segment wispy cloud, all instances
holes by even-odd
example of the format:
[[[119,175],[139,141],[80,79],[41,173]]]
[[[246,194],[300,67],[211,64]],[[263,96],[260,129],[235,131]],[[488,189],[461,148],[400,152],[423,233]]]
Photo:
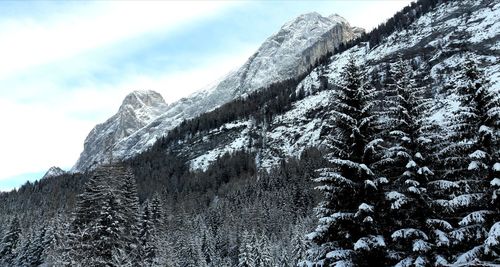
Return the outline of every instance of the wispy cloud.
[[[107,46],[130,39],[139,38],[145,34],[157,31],[167,32],[175,29],[184,23],[191,22],[213,15],[228,7],[230,2],[186,1],[123,1],[118,4],[108,1],[96,1],[83,6],[77,2],[79,9],[72,7],[68,7],[68,13],[47,14],[42,18],[32,17],[8,18],[0,23],[0,57],[4,63],[0,67],[0,77],[8,76],[20,70],[70,57],[90,50]]]

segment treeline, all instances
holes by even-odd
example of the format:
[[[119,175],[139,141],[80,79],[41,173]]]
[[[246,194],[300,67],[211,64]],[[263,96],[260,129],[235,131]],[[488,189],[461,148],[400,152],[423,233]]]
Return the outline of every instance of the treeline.
[[[312,208],[318,200],[309,179],[322,161],[321,154],[317,149],[305,150],[300,160],[289,160],[268,173],[256,174],[254,155],[242,152],[223,156],[204,172],[177,172],[184,180],[179,189],[152,187],[140,202],[135,182],[150,176],[153,170],[137,165],[130,167],[119,165],[102,167],[88,174],[87,181],[75,200],[76,204],[69,211],[59,213],[47,210],[55,216],[41,220],[29,227],[21,227],[17,214],[9,217],[0,245],[0,263],[4,266],[120,266],[237,266],[239,262],[251,261],[257,266],[267,266],[270,261],[273,265],[292,266],[298,259],[295,253],[300,250],[303,256],[307,247],[302,237],[311,224]],[[154,172],[167,173],[172,170],[165,163],[154,167]],[[162,176],[166,180],[172,177]],[[33,206],[25,208],[37,209]]]
[[[306,75],[306,73],[297,77],[272,84],[266,88],[263,88],[252,93],[245,97],[239,98],[223,105],[211,111],[189,120],[183,121],[180,125],[169,131],[166,137],[160,138],[158,142],[152,147],[152,150],[164,150],[171,142],[181,140],[187,136],[201,133],[205,133],[212,129],[216,129],[227,123],[239,120],[246,120],[250,118],[254,118],[259,123],[265,120],[270,121],[273,116],[280,114],[290,109],[292,103],[304,97],[304,95],[296,92],[296,88]]]
[[[40,221],[44,221],[54,217],[59,213],[64,213],[74,208],[76,196],[81,193],[84,185],[88,178],[88,174],[65,174],[61,176],[45,178],[34,182],[28,182],[15,191],[0,193],[0,209],[1,213],[0,220],[0,234],[8,225],[10,219],[14,216],[18,217],[21,227],[26,228],[36,225]]]

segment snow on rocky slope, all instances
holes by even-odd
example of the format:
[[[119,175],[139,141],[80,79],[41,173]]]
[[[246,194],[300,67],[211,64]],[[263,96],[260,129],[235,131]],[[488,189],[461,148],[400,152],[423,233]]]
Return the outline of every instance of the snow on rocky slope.
[[[400,53],[406,60],[412,60],[419,63],[418,73],[425,79],[433,80],[432,88],[435,94],[435,108],[430,119],[443,120],[456,106],[453,94],[445,90],[443,86],[450,83],[458,73],[461,65],[467,56],[471,56],[479,60],[482,68],[490,80],[490,90],[496,90],[500,94],[500,21],[500,3],[496,1],[462,0],[464,1],[452,1],[421,17],[406,30],[395,32],[379,45],[370,49],[367,44],[361,44],[331,58],[331,62],[325,69],[317,68],[308,75],[297,88],[305,88],[311,95],[295,103],[290,111],[275,117],[266,129],[256,129],[263,135],[264,147],[258,154],[257,163],[264,168],[269,168],[278,163],[283,158],[291,156],[299,156],[306,147],[321,146],[321,131],[323,123],[322,112],[329,103],[330,91],[313,92],[320,87],[319,76],[326,76],[330,84],[337,84],[340,71],[352,54],[370,73],[377,72],[383,76],[387,63],[394,62]],[[255,126],[249,120],[230,124],[239,126],[228,134],[225,125],[203,137],[205,142],[213,145],[204,152],[199,150],[190,150],[191,169],[205,169],[213,161],[225,153],[245,149],[251,138],[248,133]],[[229,141],[213,142],[209,140],[226,140],[219,135],[230,135]]]
[[[151,106],[139,106],[140,110],[136,111],[133,106],[122,113],[123,104],[117,114],[104,123],[97,126],[90,133],[85,142],[84,150],[72,171],[84,171],[97,165],[115,160],[120,160],[131,157],[143,151],[152,145],[155,141],[181,122],[213,109],[229,101],[279,81],[294,77],[304,72],[318,59],[334,49],[338,45],[354,38],[363,33],[362,29],[350,26],[345,19],[337,15],[324,17],[317,13],[309,13],[300,16],[284,25],[278,32],[267,39],[256,52],[240,69],[227,75],[222,81],[209,89],[203,90],[172,104],[166,108],[162,102]]]
[[[117,113],[110,118],[105,122],[96,126],[89,134],[86,139],[84,145],[84,149],[72,171],[84,170],[92,166],[97,163],[105,163],[110,161],[115,157],[113,147],[116,143],[128,137],[135,132],[148,124],[155,118],[162,114],[167,110],[168,106],[160,94],[153,91],[134,91],[125,97]]]
[[[66,172],[60,168],[55,166],[54,166],[50,168],[49,169],[44,175],[42,179],[45,179],[50,177],[54,177],[62,175],[64,175]]]

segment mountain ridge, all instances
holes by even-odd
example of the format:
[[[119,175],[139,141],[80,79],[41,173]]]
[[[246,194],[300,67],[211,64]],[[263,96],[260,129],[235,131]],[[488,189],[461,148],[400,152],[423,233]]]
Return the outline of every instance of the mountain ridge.
[[[144,125],[127,128],[131,131],[124,134],[110,138],[106,136],[106,131],[112,131],[111,124],[115,125],[115,131],[125,128],[118,123],[104,122],[109,127],[103,127],[101,123],[93,129],[86,140],[82,154],[71,171],[84,171],[92,168],[100,164],[129,158],[143,151],[152,145],[158,139],[183,121],[213,109],[229,101],[247,94],[264,87],[274,82],[297,76],[301,73],[305,72],[320,58],[331,52],[339,45],[355,38],[361,34],[360,28],[352,28],[346,20],[338,15],[331,15],[325,18],[316,12],[310,12],[299,16],[283,25],[277,33],[267,38],[261,46],[238,70],[228,73],[222,80],[213,87],[194,93],[190,96],[173,103],[161,110],[161,114]],[[127,123],[125,118],[123,123]]]

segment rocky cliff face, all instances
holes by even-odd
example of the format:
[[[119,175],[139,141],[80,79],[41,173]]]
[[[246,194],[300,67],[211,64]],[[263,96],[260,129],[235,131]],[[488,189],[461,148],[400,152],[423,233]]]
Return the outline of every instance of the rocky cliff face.
[[[285,24],[277,33],[266,40],[255,54],[236,72],[230,75],[212,90],[228,93],[228,91],[233,94],[229,96],[239,96],[266,86],[273,82],[296,76],[306,71],[318,59],[330,51],[343,42],[353,39],[357,36],[347,21],[343,18],[337,15],[332,15],[328,17],[324,17],[317,13],[310,13],[299,16],[294,20]]]
[[[84,145],[84,150],[81,154],[77,162],[73,168],[73,171],[85,170],[96,164],[111,162],[115,157],[113,148],[117,143],[126,138],[151,122],[155,118],[164,112],[168,107],[161,95],[153,91],[134,91],[125,97],[117,113],[105,122],[96,126],[89,134],[86,139]]]
[[[210,88],[196,93],[167,107],[163,105],[144,105],[149,109],[140,112],[136,111],[137,107],[132,105],[122,106],[117,114],[104,123],[95,127],[85,141],[85,147],[78,162],[74,166],[73,171],[84,171],[94,166],[116,160],[121,160],[135,155],[143,151],[171,129],[183,121],[213,109],[225,103],[276,82],[291,78],[303,73],[318,59],[326,54],[342,43],[350,40],[360,35],[363,31],[358,28],[352,28],[345,19],[337,15],[324,17],[317,13],[309,13],[300,16],[284,25],[277,33],[268,38],[247,62],[236,71],[228,74],[221,82]],[[137,106],[143,110],[142,105]]]

